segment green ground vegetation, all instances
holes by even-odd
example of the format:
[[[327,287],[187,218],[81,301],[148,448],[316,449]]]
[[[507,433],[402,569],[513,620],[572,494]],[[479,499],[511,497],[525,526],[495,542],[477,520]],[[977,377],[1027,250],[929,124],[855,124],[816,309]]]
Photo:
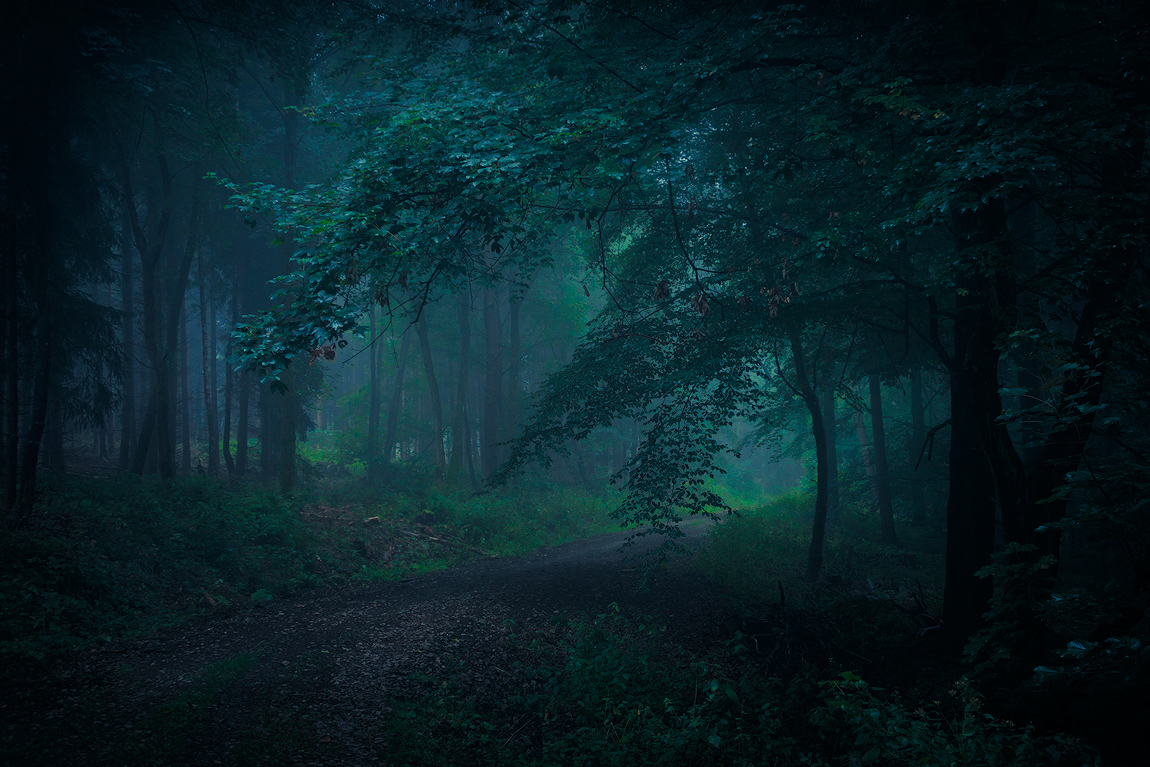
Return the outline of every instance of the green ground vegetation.
[[[251,484],[228,486],[196,476],[168,482],[131,476],[51,478],[45,481],[35,517],[27,527],[0,535],[0,658],[36,659],[117,639],[169,623],[260,604],[312,589],[344,588],[357,582],[395,579],[481,557],[506,555],[615,529],[603,502],[582,492],[527,483],[481,494],[443,489],[419,476],[399,476],[386,491],[364,488],[360,482],[324,483],[287,498]]]

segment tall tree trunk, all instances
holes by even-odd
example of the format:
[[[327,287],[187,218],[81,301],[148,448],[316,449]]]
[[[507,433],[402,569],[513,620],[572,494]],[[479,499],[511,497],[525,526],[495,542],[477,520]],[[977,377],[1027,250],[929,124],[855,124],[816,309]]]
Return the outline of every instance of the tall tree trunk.
[[[416,325],[430,397],[434,435],[431,446],[434,453],[435,471],[437,478],[443,478],[446,466],[443,441],[444,429],[441,397],[434,370],[433,360],[429,342],[428,321],[425,307],[424,315],[419,320]]]
[[[51,326],[51,312],[46,300],[42,300],[38,311],[36,333],[36,358],[29,428],[20,467],[21,471],[17,509],[17,523],[23,526],[30,518],[35,500],[37,467],[41,442],[44,434],[48,408],[50,378],[52,365],[53,330]]]
[[[18,272],[17,256],[12,248],[6,248],[4,261],[6,305],[5,318],[5,365],[4,372],[5,402],[5,512],[14,513],[17,504],[19,449],[19,373],[18,292],[17,288]]]
[[[909,449],[912,468],[917,463],[925,444],[926,432],[922,388],[922,370],[914,367],[910,373],[910,402],[911,426]],[[912,475],[910,479],[909,492],[912,510],[912,524],[919,526],[925,525],[927,520],[924,484],[922,480]]]
[[[294,491],[296,478],[296,457],[298,414],[300,403],[299,386],[302,380],[298,367],[302,357],[298,357],[288,364],[281,377],[286,390],[282,395],[281,404],[279,487],[281,492],[288,493]]]
[[[500,405],[501,393],[500,323],[498,297],[498,290],[494,288],[484,288],[485,365],[484,409],[481,460],[484,479],[489,479],[494,475],[500,464]]]
[[[383,446],[388,464],[394,462],[399,415],[402,404],[402,395],[403,381],[411,339],[411,332],[405,332],[402,337],[393,392],[390,399]]]
[[[250,389],[251,375],[248,370],[243,370],[239,373],[238,390],[238,407],[236,441],[236,476],[244,476],[248,469],[249,411],[251,394]]]
[[[179,368],[180,394],[180,429],[182,441],[181,469],[186,473],[191,471],[192,420],[191,415],[189,377],[190,359],[187,316],[187,311],[180,313]]]
[[[208,474],[212,477],[219,477],[218,424],[218,415],[215,398],[214,364],[210,361],[209,356],[214,357],[214,344],[209,333],[209,324],[214,325],[214,307],[205,287],[204,259],[201,251],[198,255],[198,294],[200,309],[200,320],[202,359],[202,381],[204,410],[207,432]]]
[[[839,483],[838,477],[835,402],[834,388],[828,384],[820,389],[820,406],[824,419],[824,427],[827,455],[828,487],[828,516],[832,519],[836,519],[840,506]]]
[[[450,462],[447,471],[447,479],[449,483],[457,483],[464,462],[467,458],[469,427],[466,420],[466,406],[469,372],[470,350],[470,293],[460,291],[458,303],[460,342],[460,358],[457,382],[455,407],[452,422],[452,445]]]
[[[877,474],[869,439],[866,429],[865,420],[861,412],[855,411],[853,417],[856,429],[856,437],[859,445],[861,457],[868,482],[871,498],[872,509],[877,511],[879,505],[877,483]]]
[[[808,373],[801,335],[801,326],[796,323],[788,328],[790,347],[800,396],[810,413],[816,456],[816,493],[811,542],[809,547],[806,571],[806,580],[812,583],[818,579],[823,562],[828,504],[828,462],[826,430],[818,397]]]
[[[894,545],[898,543],[894,522],[892,496],[889,479],[888,460],[882,411],[881,380],[877,374],[870,373],[869,380],[871,415],[874,444],[874,454],[878,510],[880,519],[880,540],[883,544]]]
[[[132,255],[132,226],[128,209],[134,202],[127,198],[127,192],[121,192],[121,279],[123,359],[124,368],[123,403],[119,465],[121,471],[129,471],[136,430],[135,408],[136,404],[135,314],[134,297],[134,259]]]
[[[521,364],[520,313],[522,297],[511,296],[509,303],[508,325],[509,333],[507,398],[503,410],[505,415],[504,420],[505,424],[503,434],[505,439],[512,439],[518,431],[522,396]]]
[[[261,382],[259,386],[259,400],[260,422],[259,434],[260,452],[260,468],[261,482],[265,485],[270,485],[277,476],[280,452],[282,445],[280,431],[284,422],[281,414],[283,398],[271,389],[269,384]]]
[[[231,446],[231,434],[232,410],[235,386],[235,375],[232,362],[233,346],[232,334],[229,329],[226,346],[225,361],[225,373],[223,426],[221,440],[222,444],[223,456],[229,477],[237,476],[236,467],[232,457]],[[239,285],[239,258],[237,254],[233,273],[231,329],[235,328],[239,321],[239,307],[238,303]]]
[[[46,448],[44,464],[47,469],[60,475],[66,471],[64,456],[64,430],[65,426],[62,411],[60,396],[52,396],[51,385],[49,385],[49,394],[45,432],[43,439]]]
[[[377,434],[379,423],[381,406],[380,383],[382,349],[376,334],[376,312],[374,303],[369,309],[369,329],[371,342],[369,349],[369,415],[367,433],[367,466],[368,480],[373,484],[378,480],[379,456],[377,452]]]

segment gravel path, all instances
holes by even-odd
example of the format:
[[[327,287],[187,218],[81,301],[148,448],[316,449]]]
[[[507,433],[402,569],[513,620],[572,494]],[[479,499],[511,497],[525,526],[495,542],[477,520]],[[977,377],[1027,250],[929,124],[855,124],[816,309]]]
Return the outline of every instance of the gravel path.
[[[596,616],[617,602],[628,615],[650,615],[667,624],[669,640],[702,651],[722,641],[723,609],[710,585],[681,558],[662,568],[643,589],[642,563],[626,560],[619,550],[627,534],[617,532],[517,557],[489,559],[400,582],[378,584],[347,593],[271,603],[261,609],[223,616],[85,654],[59,673],[49,711],[23,712],[3,725],[4,763],[69,765],[274,763],[258,751],[261,740],[291,751],[274,761],[309,764],[386,764],[386,735],[380,719],[393,713],[387,702],[418,700],[447,677],[472,699],[496,705],[519,688],[518,662],[528,660],[523,642],[510,641],[511,634],[545,637],[555,629],[554,617]],[[687,546],[698,547],[709,524],[705,519],[684,523]]]

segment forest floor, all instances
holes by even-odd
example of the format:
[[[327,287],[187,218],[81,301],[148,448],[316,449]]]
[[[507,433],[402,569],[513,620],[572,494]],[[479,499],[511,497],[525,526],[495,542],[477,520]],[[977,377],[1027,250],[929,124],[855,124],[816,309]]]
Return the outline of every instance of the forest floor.
[[[26,682],[37,689],[29,704],[15,706],[11,696],[0,703],[5,764],[99,765],[110,764],[388,764],[388,742],[406,717],[435,715],[423,702],[449,685],[481,708],[500,707],[531,684],[522,671],[532,661],[524,637],[544,641],[569,619],[590,618],[619,609],[630,617],[648,617],[666,625],[666,640],[699,654],[718,649],[732,636],[731,609],[684,556],[660,567],[645,584],[643,562],[627,557],[644,546],[619,551],[628,534],[621,531],[515,557],[486,559],[413,578],[291,600],[277,600],[255,609],[217,613],[194,624],[165,629],[146,637],[111,644],[63,660],[48,674]],[[698,548],[710,523],[702,519],[685,523],[686,546]]]

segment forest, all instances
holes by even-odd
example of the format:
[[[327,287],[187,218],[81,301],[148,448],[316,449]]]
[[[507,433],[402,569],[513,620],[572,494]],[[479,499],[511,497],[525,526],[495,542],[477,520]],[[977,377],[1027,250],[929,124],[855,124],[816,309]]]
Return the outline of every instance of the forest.
[[[1135,765],[1150,745],[1150,429],[1150,154],[1150,4],[1139,0],[864,0],[655,2],[636,0],[45,0],[4,4],[0,14],[0,435],[4,482],[0,523],[0,760],[6,764],[660,765]]]

